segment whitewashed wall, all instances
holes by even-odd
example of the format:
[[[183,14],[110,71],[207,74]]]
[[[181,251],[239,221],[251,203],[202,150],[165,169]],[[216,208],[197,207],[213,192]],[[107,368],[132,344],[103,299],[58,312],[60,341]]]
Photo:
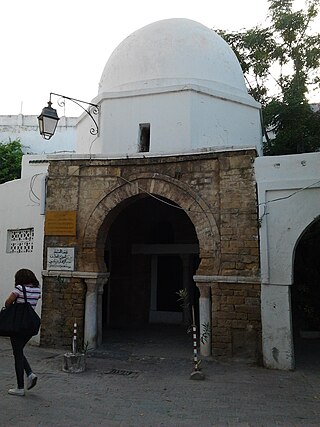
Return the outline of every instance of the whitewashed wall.
[[[221,93],[211,93],[210,89],[186,85],[174,87],[158,89],[154,91],[145,92],[141,90],[125,93],[103,93],[93,101],[100,104],[100,115],[99,119],[100,133],[98,137],[92,137],[89,131],[92,121],[89,116],[82,116],[77,127],[77,153],[84,153],[114,155],[133,155],[138,152],[140,123],[150,123],[150,154],[178,154],[206,149],[243,148],[254,147],[261,154],[262,136],[260,118],[260,105],[252,99],[238,95],[228,95],[228,99]]]
[[[33,270],[41,284],[41,276],[43,257],[44,219],[43,210],[45,193],[44,192],[44,186],[47,168],[47,163],[29,163],[29,160],[43,160],[43,156],[28,158],[24,158],[25,166],[25,173],[23,178],[5,183],[0,185],[0,269],[1,273],[0,284],[0,305],[3,306],[6,298],[7,298],[14,286],[14,276],[16,271],[21,268],[27,268]],[[24,253],[7,253],[7,242],[8,230],[26,229],[27,228],[34,228],[34,243],[32,252]],[[36,311],[41,312],[41,300]],[[33,341],[38,342],[39,337],[34,337]]]
[[[310,224],[320,216],[320,153],[307,153],[305,154],[256,158],[255,164],[255,172],[258,188],[260,228],[260,247],[262,290],[262,331],[264,362],[267,367],[282,369],[294,369],[294,354],[292,332],[291,307],[291,286],[293,282],[293,273],[295,249],[299,239]]]
[[[73,117],[63,117],[59,120],[55,135],[49,140],[45,140],[39,135],[37,115],[21,115],[4,115],[0,116],[0,143],[7,143],[10,139],[13,140],[19,139],[24,148],[25,153],[41,154],[46,153],[52,153],[64,151],[68,151],[73,152],[75,149],[75,127],[78,119]]]

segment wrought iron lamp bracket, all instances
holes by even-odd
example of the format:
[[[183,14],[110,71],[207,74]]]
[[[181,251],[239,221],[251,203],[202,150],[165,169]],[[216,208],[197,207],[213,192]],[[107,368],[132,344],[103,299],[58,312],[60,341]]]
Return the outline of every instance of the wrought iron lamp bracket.
[[[53,95],[59,97],[58,101],[57,102],[60,107],[64,107],[65,105],[65,100],[68,100],[73,102],[80,107],[83,111],[89,115],[92,120],[95,126],[90,128],[90,134],[93,135],[98,135],[99,133],[99,127],[97,121],[94,116],[98,116],[100,110],[99,105],[92,103],[73,98],[63,95],[51,92],[50,94],[49,103],[51,103],[51,98]],[[87,106],[86,108],[85,106],[81,104],[86,104]]]

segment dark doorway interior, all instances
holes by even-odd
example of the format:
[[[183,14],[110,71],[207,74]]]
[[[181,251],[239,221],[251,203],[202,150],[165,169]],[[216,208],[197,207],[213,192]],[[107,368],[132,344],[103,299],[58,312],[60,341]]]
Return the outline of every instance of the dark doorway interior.
[[[147,197],[132,199],[132,203],[126,205],[116,218],[109,230],[105,250],[105,259],[110,276],[109,281],[105,288],[103,296],[103,329],[104,335],[111,329],[126,330],[149,328],[160,319],[160,324],[167,325],[180,315],[183,322],[175,322],[175,327],[182,325],[184,321],[181,304],[177,292],[188,284],[190,297],[194,300],[196,314],[198,311],[198,291],[192,279],[199,265],[198,242],[194,227],[187,214],[170,200],[162,198]],[[156,320],[151,321],[151,313],[153,307]],[[187,328],[183,325],[184,335]]]
[[[173,312],[182,311],[181,307],[178,302],[177,293],[179,290],[183,288],[182,265],[181,259],[179,255],[163,255],[158,257],[157,274],[157,310]]]
[[[294,283],[292,287],[292,314],[296,364],[299,366],[309,363],[314,359],[320,360],[320,265],[319,261],[320,251],[320,221],[318,220],[309,227],[301,238],[297,246],[295,254],[294,271]]]

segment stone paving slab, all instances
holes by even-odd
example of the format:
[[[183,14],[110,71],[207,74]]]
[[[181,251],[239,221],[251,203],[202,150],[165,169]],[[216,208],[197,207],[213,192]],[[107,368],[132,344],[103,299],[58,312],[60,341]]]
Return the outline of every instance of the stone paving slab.
[[[14,370],[9,339],[0,337],[0,426],[39,427],[56,427],[103,426],[112,427],[159,426],[174,427],[213,426],[265,427],[275,426],[296,427],[315,427],[320,425],[320,368],[318,364],[312,369],[301,369],[294,372],[273,371],[239,362],[227,363],[218,363],[211,360],[204,360],[202,369],[205,376],[205,381],[193,381],[189,379],[193,367],[192,359],[184,357],[160,357],[144,355],[132,355],[126,358],[112,357],[112,354],[94,353],[87,359],[87,370],[83,373],[73,374],[62,372],[63,350],[54,350],[30,346],[26,347],[26,354],[39,378],[37,386],[23,397],[9,396],[6,391],[14,385]]]

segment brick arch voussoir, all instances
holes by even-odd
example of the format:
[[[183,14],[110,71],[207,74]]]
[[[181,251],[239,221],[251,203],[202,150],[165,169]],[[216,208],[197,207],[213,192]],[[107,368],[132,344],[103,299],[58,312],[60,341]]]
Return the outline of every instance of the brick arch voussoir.
[[[85,226],[82,239],[82,247],[92,247],[96,246],[98,232],[106,217],[111,211],[113,209],[125,200],[130,198],[137,194],[136,190],[133,191],[132,189],[128,188],[128,185],[124,184],[114,189],[107,194],[99,201],[90,215]]]
[[[199,244],[200,254],[200,258],[215,258],[215,264],[219,264],[220,254],[219,248],[220,240],[219,231],[213,214],[205,200],[185,183],[168,176],[160,174],[145,173],[128,177],[124,183],[113,189],[100,200],[90,215],[84,228],[82,243],[82,248],[92,248],[97,247],[98,235],[101,228],[108,214],[121,203],[143,193],[163,197],[175,203],[182,208],[189,217],[195,228]]]
[[[130,177],[130,182],[134,182],[139,181],[139,189],[144,188],[148,193],[164,197],[174,202],[186,212],[195,227],[200,246],[200,254],[203,249],[207,256],[212,256],[219,257],[219,252],[220,238],[219,231],[213,213],[208,205],[203,198],[186,184],[169,176],[157,173],[157,174],[146,173],[142,175]]]

